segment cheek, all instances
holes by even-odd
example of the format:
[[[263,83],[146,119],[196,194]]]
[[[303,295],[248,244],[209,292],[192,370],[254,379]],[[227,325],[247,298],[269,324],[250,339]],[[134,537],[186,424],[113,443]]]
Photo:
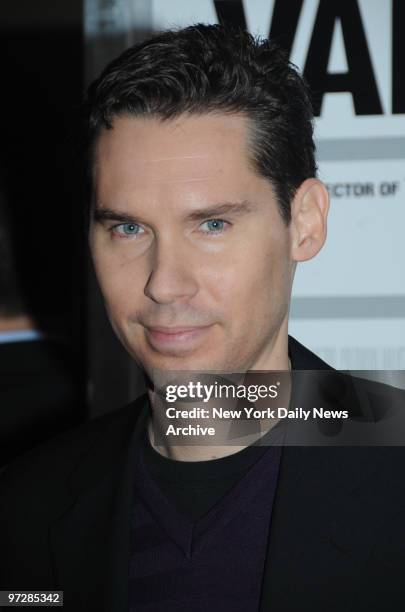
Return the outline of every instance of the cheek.
[[[267,317],[273,311],[284,305],[289,298],[289,263],[287,246],[283,242],[275,240],[271,241],[267,240],[258,242],[253,249],[251,245],[242,245],[226,258],[216,262],[215,269],[206,271],[205,276],[210,295],[214,300],[216,304],[221,306],[226,320],[229,324],[246,319]]]
[[[109,314],[114,318],[118,318],[128,313],[131,308],[139,302],[139,297],[142,292],[139,270],[123,263],[112,256],[101,255],[98,258],[97,254],[93,258],[96,275]]]
[[[288,252],[284,244],[263,244],[258,241],[258,245],[249,245],[249,247],[236,249],[225,258],[218,258],[210,270],[206,270],[206,276],[213,292],[222,297],[233,294],[247,295],[259,297],[261,293],[277,287],[281,288],[285,283],[288,273]]]

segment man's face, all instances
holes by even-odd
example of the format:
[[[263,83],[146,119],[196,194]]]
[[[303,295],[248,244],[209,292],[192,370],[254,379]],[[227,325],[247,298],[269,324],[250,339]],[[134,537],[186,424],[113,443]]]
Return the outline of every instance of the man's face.
[[[251,369],[271,369],[272,357],[287,336],[287,314],[293,274],[293,264],[290,253],[290,233],[280,215],[272,187],[268,181],[254,172],[248,158],[246,121],[241,115],[185,116],[164,122],[155,118],[115,117],[112,130],[102,129],[95,152],[93,212],[90,233],[90,242],[95,268],[113,328],[132,357],[152,376],[153,369],[245,371]]]

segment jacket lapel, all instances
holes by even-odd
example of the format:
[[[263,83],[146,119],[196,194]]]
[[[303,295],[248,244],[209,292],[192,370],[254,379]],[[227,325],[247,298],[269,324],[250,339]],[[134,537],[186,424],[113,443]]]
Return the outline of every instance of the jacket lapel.
[[[366,486],[378,467],[378,455],[370,449],[340,446],[299,446],[306,436],[293,425],[289,426],[291,430],[290,443],[283,447],[277,490],[272,515],[262,587],[260,612],[307,610],[318,612],[348,609],[354,594],[356,578],[368,555],[374,540],[371,523],[365,515],[365,509],[375,502],[373,495],[374,488]],[[290,337],[289,350],[294,370],[333,370],[295,340]],[[332,398],[318,397],[319,389],[309,389],[310,397],[324,407]],[[300,389],[295,399],[299,400],[304,389]],[[351,410],[356,412],[356,405],[351,405]]]
[[[374,537],[370,523],[365,515],[365,509],[372,500],[365,501],[362,495],[360,482],[366,483],[375,466],[368,462],[367,466],[361,465],[361,452],[367,449],[350,449],[342,447],[285,447],[283,451],[277,494],[273,510],[263,582],[261,605],[260,611],[310,609],[315,612],[347,609],[354,594],[354,587],[358,572],[370,552]]]
[[[114,433],[109,428],[101,435],[94,447],[72,473],[68,482],[69,494],[69,504],[50,526],[50,545],[54,568],[55,582],[64,593],[64,610],[89,612],[93,610],[113,612],[127,612],[128,604],[129,519],[131,507],[135,462],[134,457],[137,448],[136,439],[141,435],[148,413],[147,405],[142,398],[138,405],[132,405],[127,418],[120,421]]]

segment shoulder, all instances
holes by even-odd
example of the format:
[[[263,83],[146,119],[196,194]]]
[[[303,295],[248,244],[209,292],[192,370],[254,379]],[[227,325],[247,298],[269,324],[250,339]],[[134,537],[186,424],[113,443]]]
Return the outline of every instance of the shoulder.
[[[288,351],[290,359],[292,363],[292,370],[332,370],[332,368],[318,356],[309,349],[299,342],[293,337],[289,335],[288,338]]]
[[[26,453],[8,465],[4,466],[0,472],[0,495],[11,494],[23,491],[37,490],[50,485],[56,479],[62,478],[70,473],[79,465],[86,455],[96,448],[102,446],[108,448],[111,453],[118,452],[127,444],[141,410],[145,405],[145,395],[131,403],[110,413],[84,423],[60,434]]]

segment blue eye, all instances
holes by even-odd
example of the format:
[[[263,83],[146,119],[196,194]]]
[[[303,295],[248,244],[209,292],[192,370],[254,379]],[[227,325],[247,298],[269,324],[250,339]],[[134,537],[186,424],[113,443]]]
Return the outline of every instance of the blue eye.
[[[128,236],[126,237],[133,236],[139,234],[141,229],[139,225],[135,223],[125,223],[114,226],[113,229],[112,227],[114,233],[115,233],[121,236]]]
[[[139,225],[130,223],[125,223],[127,224],[123,224],[122,227],[124,233],[129,235],[136,234],[139,232]]]
[[[203,223],[201,227],[205,226],[208,228],[205,230],[203,229],[204,233],[217,233],[222,232],[225,228],[226,221],[219,219],[212,219]]]

